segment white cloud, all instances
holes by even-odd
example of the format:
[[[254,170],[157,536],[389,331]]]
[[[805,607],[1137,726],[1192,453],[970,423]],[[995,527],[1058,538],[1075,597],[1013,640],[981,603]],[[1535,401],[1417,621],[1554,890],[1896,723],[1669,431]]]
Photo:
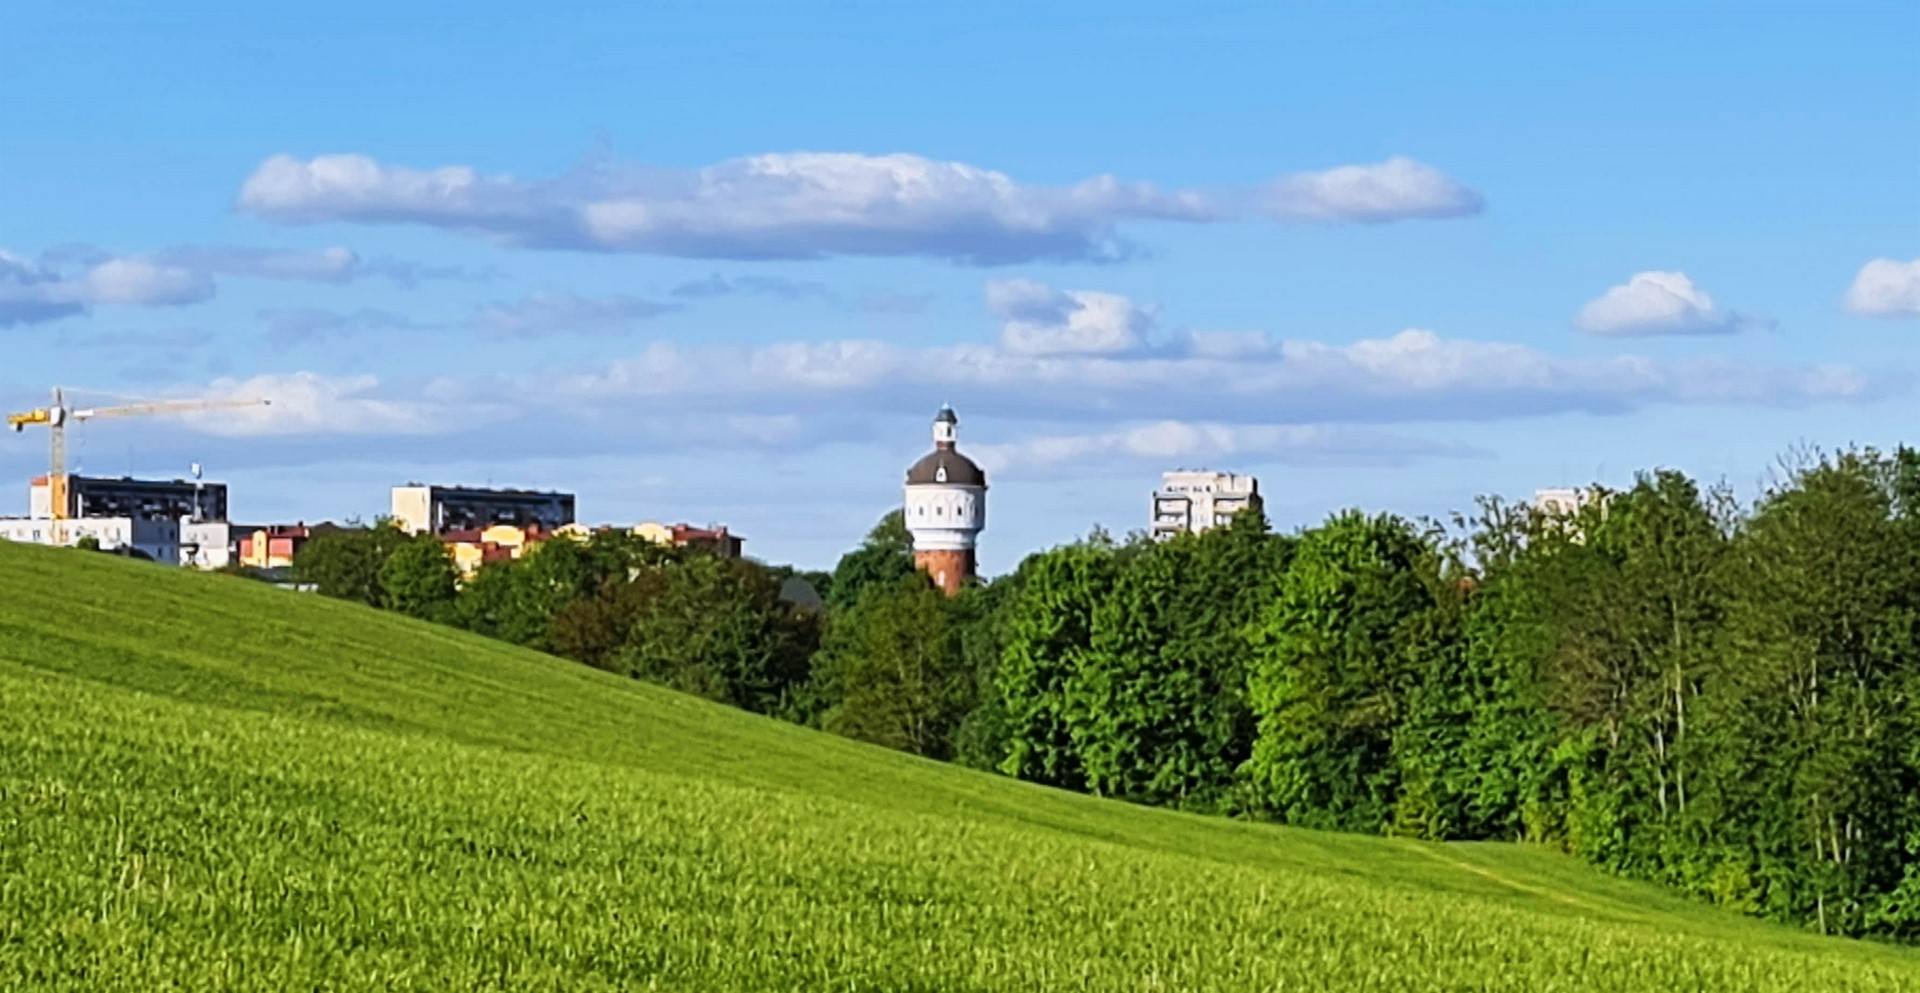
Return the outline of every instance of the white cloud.
[[[1864,266],[1856,276],[1847,294],[1845,304],[1850,313],[1867,316],[1920,316],[1920,259],[1903,262],[1891,259],[1875,259]]]
[[[1630,355],[1568,359],[1516,344],[1445,338],[1431,331],[1415,329],[1346,345],[1272,339],[1225,356],[1152,350],[1128,355],[1036,355],[977,345],[910,348],[882,342],[852,340],[746,347],[686,347],[660,341],[595,373],[529,380],[526,388],[642,410],[899,410],[934,398],[990,408],[1003,417],[1074,422],[1166,419],[1256,423],[1380,423],[1501,419],[1575,411],[1611,413],[1664,404],[1705,402],[1785,405],[1876,396],[1891,383],[1846,368],[1766,368],[1717,358],[1664,363]]]
[[[1243,424],[1164,420],[1104,431],[1044,435],[1007,442],[970,445],[967,451],[995,473],[1013,469],[1029,474],[1079,465],[1106,465],[1118,460],[1152,462],[1163,466],[1232,459],[1325,465],[1330,464],[1398,465],[1429,457],[1460,457],[1480,454],[1463,446],[1371,430],[1312,424]]]
[[[1147,309],[1112,294],[1090,305],[1085,296],[1018,280],[990,286],[989,308],[1015,329],[995,345],[965,344],[916,348],[870,340],[792,342],[755,347],[685,346],[659,340],[597,372],[529,380],[528,387],[648,412],[696,410],[755,412],[895,410],[934,398],[987,406],[1003,416],[1051,422],[1195,422],[1257,424],[1308,424],[1486,420],[1576,411],[1617,412],[1659,404],[1714,403],[1794,404],[1875,396],[1894,382],[1842,367],[1769,368],[1714,358],[1664,362],[1631,355],[1571,359],[1519,344],[1450,338],[1420,328],[1342,345],[1249,333],[1186,332],[1164,346],[1143,347]]]
[[[44,259],[36,263],[0,250],[0,327],[48,321],[85,312],[93,305],[136,306],[174,306],[204,301],[214,295],[213,281],[203,273],[136,257],[107,257],[92,259],[79,268]]]
[[[496,277],[492,271],[475,271],[459,266],[435,266],[384,257],[366,260],[347,248],[337,246],[314,250],[286,250],[247,246],[216,245],[202,246],[189,245],[166,248],[152,254],[155,260],[216,276],[341,284],[378,276],[409,289],[422,281],[435,279],[483,282]]]
[[[100,264],[68,285],[77,302],[129,306],[174,306],[202,302],[214,295],[214,281],[205,273],[139,258],[114,258]]]
[[[927,293],[911,293],[877,290],[865,293],[854,304],[855,309],[866,313],[895,315],[921,313],[934,301],[934,295]]]
[[[175,246],[146,254],[116,255],[82,243],[48,249],[38,260],[28,260],[0,249],[0,327],[49,321],[84,313],[98,305],[148,307],[189,305],[211,299],[217,291],[215,276],[343,284],[376,275],[408,288],[425,279],[487,280],[492,272],[477,273],[458,266],[431,266],[385,258],[366,261],[348,249],[336,247],[307,251],[234,246]]]
[[[679,283],[668,292],[676,298],[701,300],[732,296],[763,296],[786,301],[815,300],[838,304],[838,296],[820,282],[797,281],[775,276],[748,275],[728,277],[713,272],[709,276]]]
[[[266,327],[268,340],[275,348],[284,349],[300,345],[389,331],[421,330],[430,328],[400,315],[372,308],[362,308],[349,312],[338,312],[310,307],[264,309],[256,314]]]
[[[476,310],[470,324],[486,336],[529,338],[571,333],[618,334],[631,331],[637,322],[679,309],[678,305],[657,303],[624,295],[588,298],[564,292],[540,291],[519,300],[483,305]]]
[[[704,258],[814,258],[837,255],[922,256],[987,265],[1037,260],[1112,260],[1134,251],[1117,226],[1133,221],[1217,222],[1252,215],[1280,221],[1383,221],[1460,216],[1479,212],[1480,196],[1431,167],[1406,159],[1292,175],[1243,191],[1164,190],[1152,184],[1097,176],[1066,187],[1023,184],[1000,172],[916,156],[800,152],[755,155],[687,171],[598,164],[548,181],[484,175],[467,166],[426,169],[387,165],[362,155],[272,156],[244,183],[237,200],[240,209],[279,222],[418,223],[521,246],[634,252]]]
[[[386,332],[428,332],[462,328],[490,338],[534,338],[568,334],[620,334],[629,332],[642,320],[680,309],[679,304],[663,304],[621,295],[590,298],[563,292],[541,291],[516,300],[480,304],[463,323],[445,324],[422,322],[388,311],[366,307],[344,312],[310,307],[267,309],[257,313],[273,346],[283,349],[299,345]]]
[[[1380,163],[1339,167],[1319,172],[1300,173],[1277,180],[1260,192],[1260,212],[1271,218],[1284,221],[1350,221],[1376,223],[1414,218],[1444,218],[1477,214],[1485,205],[1482,196],[1431,166],[1400,156]]]
[[[214,275],[345,284],[359,274],[362,262],[355,253],[340,246],[311,251],[295,251],[239,246],[177,246],[154,253],[154,257],[160,261]]]
[[[85,305],[61,290],[63,280],[59,273],[47,267],[0,250],[0,327],[49,321],[84,312]]]
[[[472,378],[408,382],[300,373],[221,383],[193,394],[260,395],[276,400],[272,409],[222,413],[195,420],[204,430],[235,434],[292,434],[395,437],[383,450],[404,457],[413,435],[436,434],[452,452],[531,448],[549,452],[657,451],[696,443],[709,450],[808,452],[839,443],[873,443],[879,423],[949,401],[995,428],[969,436],[969,450],[1025,473],[1125,459],[1189,462],[1226,459],[1377,463],[1474,454],[1447,442],[1385,431],[1387,425],[1505,420],[1573,412],[1614,413],[1677,405],[1786,406],[1870,399],[1909,385],[1896,374],[1869,374],[1843,367],[1768,367],[1726,357],[1663,361],[1628,354],[1568,358],[1518,344],[1447,337],[1413,328],[1388,336],[1340,344],[1256,334],[1191,334],[1145,349],[1035,353],[1000,342],[922,346],[870,340],[791,341],[754,346],[647,343],[625,358],[588,370],[545,369]],[[1078,298],[1035,284],[999,289],[996,310],[1027,321],[1086,307]],[[1121,314],[1144,310],[1118,297]]]
[[[265,406],[241,406],[181,415],[184,421],[199,431],[216,436],[243,437],[294,435],[429,435],[478,426],[503,415],[506,409],[420,396],[387,396],[378,377],[368,375],[329,377],[310,372],[268,374],[242,379],[220,379],[193,394],[209,399],[268,400]]]
[[[1627,283],[1612,288],[1583,307],[1574,320],[1579,330],[1605,335],[1708,334],[1731,333],[1766,322],[1721,309],[1681,271],[1647,271],[1634,274]]]
[[[1030,355],[1121,354],[1145,349],[1155,320],[1154,312],[1120,295],[1083,290],[1063,291],[1029,280],[990,281],[987,287],[987,307],[993,316],[1005,322],[1001,342],[1008,351]]]
[[[213,333],[200,329],[173,329],[147,332],[117,331],[92,334],[67,339],[77,346],[107,350],[134,350],[168,352],[179,354],[192,353],[213,343]]]
[[[850,299],[819,282],[793,280],[778,276],[748,275],[725,276],[713,272],[708,276],[680,283],[669,289],[669,295],[679,299],[704,300],[741,296],[761,297],[787,302],[812,302],[851,311],[873,314],[907,314],[923,311],[932,301],[932,295],[873,290]]]

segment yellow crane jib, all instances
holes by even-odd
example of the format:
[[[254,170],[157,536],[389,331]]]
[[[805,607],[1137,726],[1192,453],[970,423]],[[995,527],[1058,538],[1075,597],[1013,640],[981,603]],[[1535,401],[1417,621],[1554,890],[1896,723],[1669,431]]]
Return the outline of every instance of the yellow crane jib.
[[[65,519],[72,515],[66,466],[66,427],[69,422],[269,405],[269,400],[239,398],[161,401],[112,407],[76,408],[67,405],[63,390],[54,388],[51,406],[8,415],[7,426],[17,434],[30,425],[45,425],[49,429],[50,443],[49,473],[47,478],[52,516],[56,519]]]
[[[22,432],[27,425],[47,424],[53,422],[55,415],[53,411],[43,408],[7,416],[7,425],[16,433]]]

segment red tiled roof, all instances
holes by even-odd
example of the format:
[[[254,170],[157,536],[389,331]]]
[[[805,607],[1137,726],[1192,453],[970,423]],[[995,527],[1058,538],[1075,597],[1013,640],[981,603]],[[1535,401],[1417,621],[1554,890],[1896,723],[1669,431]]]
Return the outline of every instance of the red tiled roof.
[[[677,543],[692,541],[723,541],[730,537],[730,531],[724,526],[713,528],[701,528],[682,523],[671,526],[672,539]]]

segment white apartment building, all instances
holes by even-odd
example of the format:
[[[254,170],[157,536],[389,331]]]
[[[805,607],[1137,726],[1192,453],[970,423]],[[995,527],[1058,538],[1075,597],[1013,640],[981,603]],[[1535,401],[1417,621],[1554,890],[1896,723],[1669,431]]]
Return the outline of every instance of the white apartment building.
[[[1177,470],[1163,473],[1162,484],[1152,497],[1151,533],[1156,539],[1183,533],[1198,533],[1227,524],[1236,513],[1258,505],[1260,500],[1258,481],[1254,476],[1198,470]]]
[[[0,540],[47,545],[75,546],[91,536],[106,551],[133,550],[158,563],[177,564],[182,562],[181,523],[167,519],[122,517],[118,518],[91,517],[59,520],[44,518],[0,518]]]
[[[29,516],[0,518],[0,540],[72,547],[91,537],[105,551],[135,551],[156,562],[202,569],[219,569],[235,558],[231,526],[225,521],[226,485],[193,482],[69,477],[67,514],[56,517],[47,478],[41,476],[30,483]]]

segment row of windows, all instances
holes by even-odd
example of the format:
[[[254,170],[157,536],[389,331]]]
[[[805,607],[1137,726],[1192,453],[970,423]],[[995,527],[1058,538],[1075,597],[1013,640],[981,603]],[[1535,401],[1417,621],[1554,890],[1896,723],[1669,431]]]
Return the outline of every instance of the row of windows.
[[[122,540],[122,536],[118,529],[108,529],[99,533],[85,532],[78,533],[77,538],[92,537],[102,541],[115,542]],[[45,542],[51,537],[50,533],[36,528],[26,533],[28,542],[37,544]]]
[[[954,517],[959,518],[971,515],[973,507],[969,506],[955,508]],[[946,505],[935,505],[934,510],[934,517],[946,517]],[[927,506],[923,504],[915,508],[915,516],[923,518],[927,516]]]

